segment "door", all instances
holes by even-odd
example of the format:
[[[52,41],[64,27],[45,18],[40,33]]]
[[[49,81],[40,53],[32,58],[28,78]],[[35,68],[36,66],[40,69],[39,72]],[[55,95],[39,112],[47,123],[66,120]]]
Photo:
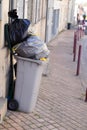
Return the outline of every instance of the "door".
[[[52,31],[52,35],[53,37],[57,35],[58,33],[59,21],[59,9],[55,9],[53,12],[53,22]]]

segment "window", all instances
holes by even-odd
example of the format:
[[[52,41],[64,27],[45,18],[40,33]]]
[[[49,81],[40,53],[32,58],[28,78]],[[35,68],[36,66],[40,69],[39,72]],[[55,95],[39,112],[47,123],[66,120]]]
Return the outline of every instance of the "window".
[[[36,23],[43,18],[46,17],[46,1],[48,0],[36,0],[36,14],[35,23]]]
[[[28,17],[30,20],[32,24],[34,24],[41,20],[42,18],[46,17],[46,1],[48,0],[29,0],[28,3]]]

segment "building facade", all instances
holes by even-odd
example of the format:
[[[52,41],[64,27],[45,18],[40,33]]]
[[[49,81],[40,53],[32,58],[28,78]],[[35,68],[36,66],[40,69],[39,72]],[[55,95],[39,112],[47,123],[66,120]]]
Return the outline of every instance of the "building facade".
[[[7,84],[8,80],[9,66],[10,63],[9,58],[9,52],[5,46],[4,31],[4,26],[6,22],[7,24],[8,20],[8,13],[7,13],[9,9],[9,0],[4,1],[6,0],[1,0],[1,4],[0,11],[1,15],[0,13],[0,97],[5,97],[6,96],[6,92],[8,85]]]
[[[68,5],[68,23],[72,23],[70,24],[75,25],[75,0],[69,0]]]
[[[30,20],[31,22],[31,27],[28,29],[31,29],[37,35],[47,43],[55,37],[56,35],[67,27],[68,18],[69,0],[0,0],[1,3],[0,8],[1,6],[0,15],[0,61],[0,96],[6,97],[7,90],[8,86],[9,77],[10,61],[10,56],[9,51],[5,46],[4,31],[4,27],[5,23],[8,23],[8,11],[16,8],[18,13],[19,18],[26,18]]]
[[[18,0],[18,1],[16,0],[16,5],[15,3],[18,13],[19,17],[22,18],[28,18],[31,22],[31,26],[33,31],[39,36],[47,43],[55,37],[58,33],[59,32],[65,29],[67,25],[68,16],[68,12],[69,6],[68,8],[69,4],[68,6],[69,2],[69,0],[61,0],[63,1],[59,0]],[[14,5],[13,7],[15,7]]]

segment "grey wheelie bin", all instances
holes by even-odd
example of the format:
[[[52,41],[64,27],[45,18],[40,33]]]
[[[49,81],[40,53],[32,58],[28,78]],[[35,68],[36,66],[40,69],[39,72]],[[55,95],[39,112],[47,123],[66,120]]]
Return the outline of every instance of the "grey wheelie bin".
[[[39,91],[40,84],[43,71],[43,67],[45,63],[45,61],[35,60],[27,58],[19,57],[18,56],[16,57],[17,63],[17,75],[15,87],[15,91],[14,98],[18,101],[19,105],[19,110],[25,112],[32,112],[34,109],[36,104],[37,98]]]

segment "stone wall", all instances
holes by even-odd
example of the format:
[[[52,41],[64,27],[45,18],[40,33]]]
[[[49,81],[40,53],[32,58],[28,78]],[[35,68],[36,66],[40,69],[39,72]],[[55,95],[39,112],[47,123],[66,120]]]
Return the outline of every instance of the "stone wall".
[[[5,97],[6,93],[7,82],[8,78],[9,63],[9,53],[6,47],[5,47],[4,32],[4,24],[8,22],[8,12],[9,4],[9,0],[2,0],[2,18],[0,22],[0,98],[1,96]]]
[[[61,31],[65,29],[67,25],[68,17],[68,0],[64,0],[60,2],[60,11],[59,24],[59,31]]]

